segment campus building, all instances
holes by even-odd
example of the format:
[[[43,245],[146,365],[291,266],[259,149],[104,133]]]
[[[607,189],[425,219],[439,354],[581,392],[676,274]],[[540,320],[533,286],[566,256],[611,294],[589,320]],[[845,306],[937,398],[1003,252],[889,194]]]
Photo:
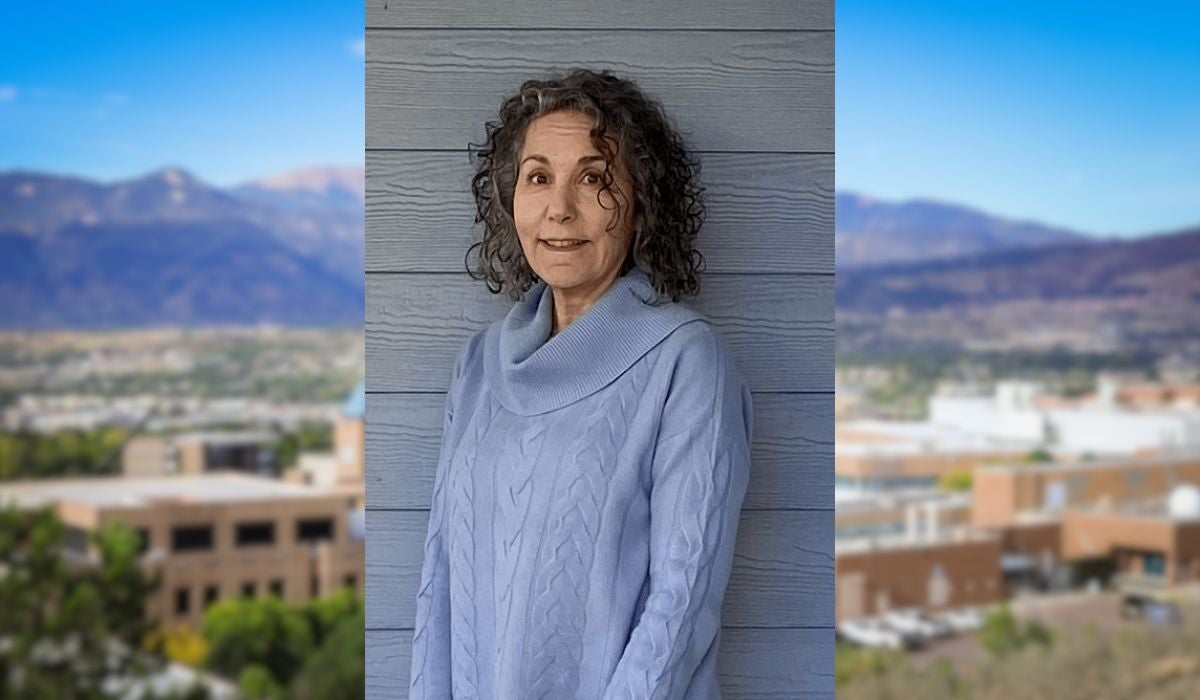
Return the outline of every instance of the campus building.
[[[1125,456],[1073,462],[983,467],[975,471],[972,483],[972,524],[977,527],[1001,528],[1025,521],[1045,519],[1043,513],[1059,513],[1069,507],[1124,503],[1152,497],[1164,497],[1176,484],[1200,484],[1200,451],[1178,454]]]
[[[133,437],[122,448],[122,472],[129,476],[155,476],[175,474],[202,474],[214,471],[235,471],[262,476],[277,476],[281,470],[277,446],[280,437],[270,431],[207,431],[158,436],[144,435]]]
[[[859,537],[879,537],[909,532],[919,537],[927,533],[947,530],[970,523],[970,493],[947,493],[934,488],[880,493],[839,503],[835,511],[835,539],[849,539]]]
[[[145,567],[161,571],[163,584],[147,605],[147,616],[163,623],[201,624],[204,609],[213,603],[227,598],[275,595],[288,602],[302,602],[348,586],[363,592],[364,532],[362,512],[351,497],[307,486],[231,472],[151,477],[105,477],[7,482],[0,483],[0,506],[12,503],[23,510],[51,506],[67,526],[67,544],[69,559],[82,566],[96,561],[98,556],[87,535],[113,520],[122,520],[139,534]]]
[[[883,537],[865,537],[835,540],[836,621],[879,615],[896,608],[913,607],[934,611],[965,605],[985,605],[1004,600],[1006,593],[1000,568],[1002,548],[999,536],[965,527],[916,535],[907,532]]]
[[[974,435],[932,423],[871,420],[840,421],[836,431],[835,454],[835,496],[839,505],[843,502],[879,494],[915,489],[931,489],[946,473],[970,471],[987,464],[1019,461],[1038,446],[1034,441],[1000,440]]]

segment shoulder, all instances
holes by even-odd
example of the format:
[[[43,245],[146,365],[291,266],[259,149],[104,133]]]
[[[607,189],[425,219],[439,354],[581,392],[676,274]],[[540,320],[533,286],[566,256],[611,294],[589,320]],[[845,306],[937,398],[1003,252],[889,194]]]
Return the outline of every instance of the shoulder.
[[[455,374],[457,375],[472,365],[481,362],[485,340],[487,336],[498,324],[494,323],[475,332],[463,341],[459,347],[455,362]]]
[[[678,327],[667,336],[661,345],[660,365],[667,373],[667,391],[674,404],[701,403],[737,406],[746,411],[750,410],[751,393],[748,382],[739,368],[726,339],[716,326],[705,318],[700,317]]]
[[[677,327],[663,342],[661,360],[667,383],[660,436],[697,435],[696,430],[706,430],[706,426],[720,426],[715,429],[729,438],[736,435],[749,439],[752,429],[752,393],[723,335],[710,321],[702,318]]]
[[[736,380],[742,379],[728,344],[720,331],[707,318],[699,317],[680,325],[665,337],[661,344],[660,351],[661,358],[678,371],[682,371],[693,376],[716,376],[729,375]]]
[[[478,379],[483,373],[483,348],[489,329],[485,328],[475,332],[463,341],[457,351],[453,366],[450,383],[450,390],[452,394],[460,394],[464,391],[464,387],[480,386]]]

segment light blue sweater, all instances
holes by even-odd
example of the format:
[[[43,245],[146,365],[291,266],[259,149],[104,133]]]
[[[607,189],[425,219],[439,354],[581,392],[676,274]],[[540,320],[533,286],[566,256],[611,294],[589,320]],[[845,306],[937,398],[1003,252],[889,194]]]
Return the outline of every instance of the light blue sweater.
[[[722,601],[730,574],[739,515],[748,481],[752,409],[749,387],[734,366],[725,344],[705,318],[681,303],[648,304],[654,292],[644,273],[636,269],[619,278],[591,307],[551,339],[552,293],[540,282],[505,317],[469,339],[458,356],[449,392],[416,608],[410,698],[512,700],[718,698],[717,665]]]

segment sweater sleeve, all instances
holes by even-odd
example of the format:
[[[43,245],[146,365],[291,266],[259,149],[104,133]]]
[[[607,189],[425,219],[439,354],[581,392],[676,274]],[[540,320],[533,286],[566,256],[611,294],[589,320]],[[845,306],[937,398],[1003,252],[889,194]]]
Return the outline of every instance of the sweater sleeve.
[[[457,391],[466,352],[465,348],[457,357],[450,386],[446,396],[441,444],[431,499],[427,532],[424,547],[424,558],[416,602],[410,678],[409,700],[440,699],[451,697],[449,560],[445,539],[445,498],[449,456],[448,451],[455,408]]]
[[[606,699],[662,700],[692,697],[688,688],[716,682],[716,663],[722,603],[730,573],[740,512],[749,478],[749,446],[752,430],[751,394],[714,330],[690,339],[675,367],[665,405],[651,468],[649,591],[642,611],[602,698]]]

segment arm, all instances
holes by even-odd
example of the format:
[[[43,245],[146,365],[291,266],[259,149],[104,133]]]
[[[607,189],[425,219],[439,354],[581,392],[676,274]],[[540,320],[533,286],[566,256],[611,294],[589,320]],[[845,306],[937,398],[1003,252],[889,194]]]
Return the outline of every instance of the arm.
[[[445,496],[449,457],[448,450],[455,407],[455,395],[463,361],[460,353],[446,397],[441,445],[431,500],[422,571],[417,595],[410,677],[410,700],[450,698],[451,694],[449,581],[449,565],[445,539]]]
[[[671,381],[652,465],[653,479],[650,508],[650,585],[644,608],[602,698],[606,700],[629,698],[636,700],[684,698],[694,676],[714,674],[719,639],[721,606],[731,569],[739,515],[749,478],[749,448],[752,412],[749,389],[733,367],[720,339],[710,331],[695,337],[682,352]]]

